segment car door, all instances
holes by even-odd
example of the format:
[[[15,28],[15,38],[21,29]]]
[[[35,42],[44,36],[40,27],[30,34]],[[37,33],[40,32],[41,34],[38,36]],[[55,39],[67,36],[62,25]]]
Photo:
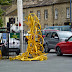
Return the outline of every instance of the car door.
[[[52,32],[51,39],[50,37],[49,43],[49,47],[54,49],[56,45],[59,41],[59,38],[57,33],[56,32]]]
[[[72,36],[71,36],[66,43],[67,45],[66,52],[70,54],[72,54]]]
[[[72,37],[69,38],[69,39],[61,44],[62,50],[62,52],[68,54],[72,54]]]
[[[44,40],[44,44],[46,44],[47,42],[47,45],[51,34],[51,32],[48,32],[45,37]]]

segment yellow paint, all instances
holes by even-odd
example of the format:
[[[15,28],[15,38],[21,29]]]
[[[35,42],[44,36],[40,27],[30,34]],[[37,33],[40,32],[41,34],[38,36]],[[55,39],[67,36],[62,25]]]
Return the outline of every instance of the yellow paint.
[[[28,44],[26,52],[21,55],[19,55],[13,58],[11,57],[8,59],[13,60],[17,59],[22,61],[26,61],[39,60],[40,61],[47,60],[47,54],[42,52],[44,51],[43,43],[43,39],[41,31],[41,26],[39,22],[39,20],[35,14],[34,13],[30,13],[28,17],[28,19],[27,17],[25,23],[27,24],[30,30],[30,31],[27,32],[31,35],[27,36],[26,36],[28,40]]]
[[[0,49],[0,59],[2,59],[2,54]]]
[[[17,38],[18,35],[13,35],[12,34],[13,38]]]

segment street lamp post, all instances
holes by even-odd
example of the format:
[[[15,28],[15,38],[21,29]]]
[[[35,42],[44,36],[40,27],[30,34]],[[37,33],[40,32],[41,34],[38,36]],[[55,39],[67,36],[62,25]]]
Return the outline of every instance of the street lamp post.
[[[70,27],[71,25],[71,0],[70,1]]]

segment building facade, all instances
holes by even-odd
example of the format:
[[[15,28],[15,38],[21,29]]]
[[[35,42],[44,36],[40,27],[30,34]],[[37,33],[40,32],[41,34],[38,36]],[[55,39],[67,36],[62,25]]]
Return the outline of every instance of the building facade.
[[[39,19],[42,29],[42,30],[47,26],[58,26],[69,25],[70,21],[70,0],[61,0],[63,1],[59,0],[23,0],[23,22],[26,22],[25,21],[25,17],[29,15],[29,13],[35,13]],[[5,23],[6,25],[8,21],[9,23],[9,18],[15,18],[15,23],[18,23],[17,10],[17,5],[16,1],[18,0],[14,0],[13,5],[9,8],[8,9],[8,10],[5,15]],[[28,26],[24,23],[23,25],[24,30],[27,31],[28,31]],[[72,22],[72,19],[71,20]]]

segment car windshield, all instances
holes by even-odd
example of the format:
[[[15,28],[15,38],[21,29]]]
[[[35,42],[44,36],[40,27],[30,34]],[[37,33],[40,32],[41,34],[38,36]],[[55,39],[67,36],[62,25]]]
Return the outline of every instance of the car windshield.
[[[45,35],[45,31],[42,31],[42,35]]]
[[[72,32],[62,31],[64,32],[60,31],[62,32],[58,32],[60,38],[67,38],[71,36],[72,36]]]

